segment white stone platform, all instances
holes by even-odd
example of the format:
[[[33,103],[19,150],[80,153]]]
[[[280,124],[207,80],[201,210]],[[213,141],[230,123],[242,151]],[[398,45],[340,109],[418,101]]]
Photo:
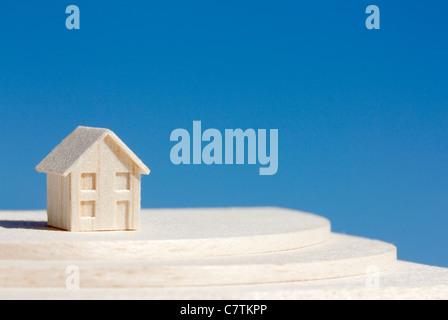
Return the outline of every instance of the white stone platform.
[[[331,233],[328,219],[311,214],[281,208],[227,208],[223,209],[179,209],[143,210],[141,218],[142,228],[137,232],[104,232],[72,233],[47,227],[45,211],[0,211],[0,299],[239,299],[448,299],[448,269],[420,265],[396,260],[396,247],[381,241]],[[80,289],[67,289],[66,282],[70,274],[66,272],[69,265],[79,269]]]

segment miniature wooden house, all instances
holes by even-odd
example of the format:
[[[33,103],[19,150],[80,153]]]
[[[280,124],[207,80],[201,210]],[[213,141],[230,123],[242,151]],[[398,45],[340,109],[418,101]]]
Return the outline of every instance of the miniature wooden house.
[[[47,205],[48,225],[54,227],[71,231],[129,230],[139,229],[140,213],[141,174],[149,174],[150,170],[145,165],[113,132],[107,129],[86,127],[80,126],[65,139],[36,167],[37,171],[47,173]]]

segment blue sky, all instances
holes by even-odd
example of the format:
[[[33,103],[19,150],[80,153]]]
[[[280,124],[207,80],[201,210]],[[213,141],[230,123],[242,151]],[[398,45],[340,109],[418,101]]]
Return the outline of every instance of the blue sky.
[[[111,128],[153,171],[143,179],[142,204],[144,208],[223,206],[281,206],[313,212],[330,218],[334,231],[384,240],[397,245],[399,259],[448,267],[447,243],[448,204],[448,50],[446,16],[448,4],[438,1],[231,1],[62,1],[43,1],[6,2],[0,8],[0,138],[3,152],[0,162],[0,209],[43,209],[46,205],[45,175],[33,170],[42,158],[78,125]],[[193,120],[201,120],[203,128],[279,129],[279,169],[275,176],[259,176],[258,165],[173,165],[170,160],[170,133],[178,127],[191,131]],[[81,30],[66,30],[65,7],[76,4],[81,12]],[[365,8],[372,3],[381,9],[381,30],[367,30]]]

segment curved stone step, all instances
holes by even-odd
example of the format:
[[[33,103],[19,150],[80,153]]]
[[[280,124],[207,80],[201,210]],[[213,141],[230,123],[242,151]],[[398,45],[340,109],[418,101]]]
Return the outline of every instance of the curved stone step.
[[[90,300],[102,299],[115,300],[131,299],[178,300],[210,299],[215,300],[241,300],[310,299],[350,299],[354,300],[365,299],[408,299],[412,300],[431,299],[448,299],[448,268],[441,268],[401,261],[398,261],[392,270],[358,276],[342,278],[311,281],[279,283],[223,286],[171,287],[107,288],[83,288],[79,290],[68,290],[64,288],[40,288],[36,287],[18,288],[0,288],[0,300],[68,299],[73,300],[77,299]]]
[[[365,274],[372,267],[380,271],[391,269],[396,262],[396,247],[380,241],[338,234],[331,234],[329,240],[319,245],[289,251],[235,256],[188,259],[141,261],[23,261],[1,261],[0,266],[0,287],[64,287],[68,276],[66,271],[69,264],[79,269],[80,282],[81,288],[109,287],[159,287],[247,284],[254,284],[311,280],[337,278]]]
[[[330,222],[326,219],[316,215],[293,210],[277,208],[237,208],[205,209],[150,209],[142,210],[140,231],[87,232],[77,233],[69,232],[47,227],[45,211],[0,211],[0,260],[89,260],[102,261],[159,260],[216,256],[227,256],[280,251],[301,248],[322,243],[327,240],[330,234]]]

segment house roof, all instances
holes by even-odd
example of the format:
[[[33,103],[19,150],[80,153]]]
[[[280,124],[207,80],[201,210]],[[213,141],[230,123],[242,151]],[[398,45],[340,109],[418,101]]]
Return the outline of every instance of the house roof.
[[[93,147],[108,136],[122,149],[136,166],[140,169],[142,174],[149,174],[150,170],[145,165],[112,131],[108,129],[79,126],[54,149],[51,153],[46,156],[36,168],[38,172],[50,173],[59,175],[66,176],[81,162],[85,154]]]

